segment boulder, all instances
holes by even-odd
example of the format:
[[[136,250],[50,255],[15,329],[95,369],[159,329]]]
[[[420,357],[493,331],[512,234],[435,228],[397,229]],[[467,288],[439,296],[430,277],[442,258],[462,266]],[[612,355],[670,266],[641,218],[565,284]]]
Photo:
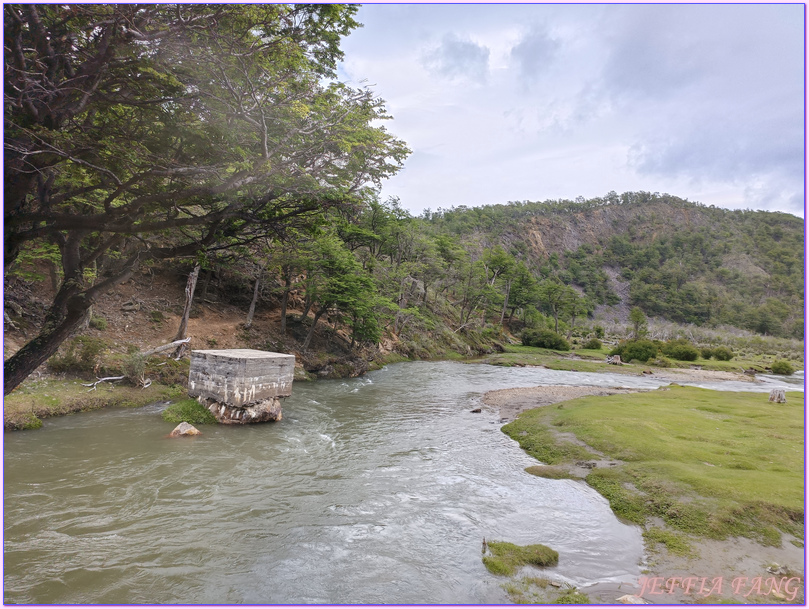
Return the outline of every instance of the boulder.
[[[619,597],[616,601],[623,604],[650,604],[650,602],[643,598],[636,595],[626,595]]]
[[[175,437],[188,436],[201,435],[201,432],[192,425],[186,422],[182,422],[171,432],[170,437],[174,438]]]

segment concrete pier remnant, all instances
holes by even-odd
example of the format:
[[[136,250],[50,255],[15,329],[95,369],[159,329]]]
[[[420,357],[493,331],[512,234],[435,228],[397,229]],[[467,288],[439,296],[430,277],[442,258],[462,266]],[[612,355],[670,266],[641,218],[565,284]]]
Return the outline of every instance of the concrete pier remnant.
[[[241,424],[281,420],[281,398],[291,396],[295,357],[291,355],[250,349],[222,349],[218,350],[192,350],[189,376],[188,393],[208,408],[221,424]]]

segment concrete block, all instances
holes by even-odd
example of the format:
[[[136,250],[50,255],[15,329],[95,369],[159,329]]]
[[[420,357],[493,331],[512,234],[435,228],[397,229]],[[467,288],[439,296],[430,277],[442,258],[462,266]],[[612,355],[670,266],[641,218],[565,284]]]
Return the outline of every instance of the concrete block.
[[[291,395],[295,361],[295,357],[291,355],[250,349],[224,349],[220,350],[192,350],[189,377],[188,393],[192,397],[214,400],[218,403],[240,408],[262,401]]]

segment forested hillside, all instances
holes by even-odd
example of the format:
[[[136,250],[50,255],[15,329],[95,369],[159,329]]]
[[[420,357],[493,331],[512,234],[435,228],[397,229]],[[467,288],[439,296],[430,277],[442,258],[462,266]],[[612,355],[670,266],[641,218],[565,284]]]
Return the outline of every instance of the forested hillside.
[[[435,211],[413,218],[395,200],[384,204],[372,195],[351,208],[329,210],[305,230],[288,231],[282,238],[208,253],[202,261],[195,302],[222,302],[239,307],[249,328],[254,312],[273,312],[277,321],[269,331],[240,334],[242,343],[261,348],[282,349],[298,353],[310,369],[316,369],[323,352],[341,353],[345,360],[371,359],[392,351],[408,357],[437,357],[452,351],[466,355],[488,351],[527,328],[550,328],[568,337],[587,334],[607,320],[626,324],[629,307],[639,307],[649,318],[705,327],[731,326],[775,337],[803,338],[803,224],[799,218],[779,213],[723,210],[647,193],[627,193],[595,200],[531,202]],[[46,267],[17,263],[7,278],[7,292],[14,303],[15,285],[34,279]],[[174,273],[180,283],[193,266],[155,261],[143,273]],[[342,372],[362,372],[363,364]],[[162,315],[158,310],[142,314]]]

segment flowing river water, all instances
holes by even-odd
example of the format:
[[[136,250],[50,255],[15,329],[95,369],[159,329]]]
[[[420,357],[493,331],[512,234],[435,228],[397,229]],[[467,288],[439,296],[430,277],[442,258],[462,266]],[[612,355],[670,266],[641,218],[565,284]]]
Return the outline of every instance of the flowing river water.
[[[167,439],[173,426],[159,417],[165,403],[138,409],[112,409],[46,420],[42,430],[4,434],[4,601],[10,603],[198,603],[202,604],[337,603],[471,604],[508,602],[501,579],[488,573],[481,561],[482,538],[546,544],[560,552],[559,566],[544,571],[552,578],[581,586],[599,582],[638,582],[644,552],[639,528],[619,523],[602,497],[583,482],[543,479],[525,473],[524,467],[537,463],[501,432],[498,413],[480,403],[483,392],[494,389],[558,384],[654,388],[661,381],[615,374],[593,374],[444,362],[395,364],[357,379],[295,384],[280,423],[242,427],[204,426],[200,437]],[[770,378],[765,384],[701,383],[705,387],[767,391],[784,383]]]

